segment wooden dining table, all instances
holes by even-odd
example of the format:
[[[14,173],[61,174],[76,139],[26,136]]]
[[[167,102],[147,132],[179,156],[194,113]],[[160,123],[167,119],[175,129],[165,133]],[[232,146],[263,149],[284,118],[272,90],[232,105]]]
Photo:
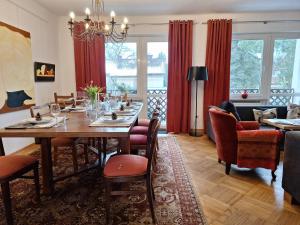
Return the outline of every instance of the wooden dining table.
[[[131,129],[136,122],[143,106],[142,103],[139,108],[131,119],[131,123],[128,127],[122,126],[109,126],[93,127],[89,126],[91,123],[85,112],[73,112],[67,113],[67,117],[66,124],[58,127],[45,128],[41,129],[41,128],[36,129],[32,128],[28,129],[6,129],[4,128],[0,129],[0,155],[5,155],[5,152],[3,144],[2,138],[23,137],[29,137],[38,138],[40,142],[41,162],[41,170],[43,189],[44,194],[52,194],[54,191],[54,185],[58,180],[54,179],[53,175],[51,138],[59,137],[78,138],[118,138],[119,140],[121,153],[130,153],[130,141],[129,137]]]

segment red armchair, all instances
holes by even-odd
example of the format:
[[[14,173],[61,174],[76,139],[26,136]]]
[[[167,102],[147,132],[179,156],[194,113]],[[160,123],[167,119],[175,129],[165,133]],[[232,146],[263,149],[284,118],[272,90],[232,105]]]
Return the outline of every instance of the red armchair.
[[[274,130],[258,130],[259,124],[254,121],[237,121],[234,116],[220,110],[213,108],[209,110],[213,130],[216,140],[216,144],[219,162],[224,161],[226,164],[225,174],[229,174],[231,168],[231,164],[235,164],[239,167],[254,168],[260,167],[268,169],[271,169],[273,181],[276,179],[275,171],[279,162],[279,150],[278,145],[281,136],[280,131]],[[242,130],[237,130],[237,123],[241,124]]]

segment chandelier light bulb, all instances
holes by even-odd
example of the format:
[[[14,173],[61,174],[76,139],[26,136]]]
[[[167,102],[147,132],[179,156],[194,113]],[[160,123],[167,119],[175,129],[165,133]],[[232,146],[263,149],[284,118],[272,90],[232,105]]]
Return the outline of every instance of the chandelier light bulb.
[[[88,30],[89,28],[89,24],[87,22],[85,25],[85,29]]]
[[[75,18],[75,14],[72,10],[69,15],[72,20],[76,19]]]
[[[111,18],[115,18],[116,15],[114,11],[110,11],[112,12],[110,14]]]
[[[125,24],[121,24],[121,28],[123,31],[126,27],[126,25]]]
[[[89,16],[91,13],[90,9],[88,8],[85,9],[85,14]]]
[[[126,26],[128,23],[128,18],[126,16],[123,21]]]
[[[109,31],[109,29],[110,29],[108,25],[106,24],[104,28],[106,30],[104,31]]]

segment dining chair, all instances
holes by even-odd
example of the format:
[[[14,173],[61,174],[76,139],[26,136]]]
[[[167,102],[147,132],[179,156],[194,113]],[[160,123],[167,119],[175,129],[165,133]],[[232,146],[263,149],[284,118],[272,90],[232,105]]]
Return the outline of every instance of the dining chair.
[[[150,123],[150,120],[148,119],[142,119],[138,120],[137,126],[141,126],[148,127]],[[152,114],[156,111],[155,110],[158,110],[160,113],[161,109],[161,103],[159,99],[158,101],[157,99],[155,108],[154,110]]]
[[[147,125],[149,126],[135,126],[131,129],[130,136],[130,142],[131,150],[134,152],[140,150],[146,150],[147,146],[147,135],[149,130],[150,124]],[[156,164],[157,154],[158,150],[159,152],[158,138],[157,136],[156,139],[156,150],[154,153],[153,162],[155,167]],[[160,113],[159,108],[158,106],[153,112],[152,114],[152,118],[157,117],[159,117]]]
[[[58,95],[55,91],[54,95],[54,99],[56,104],[58,104],[63,108],[67,105],[72,105],[74,102],[75,96],[74,98],[74,93],[72,93],[69,95]]]
[[[35,184],[36,195],[36,199],[39,203],[40,199],[40,193],[39,176],[38,167],[39,163],[37,159],[31,156],[11,155],[6,156],[1,153],[0,160],[0,181],[3,200],[7,225],[13,225],[13,217],[11,199],[11,195],[9,183],[14,180],[20,178],[29,179],[33,179]],[[24,175],[31,171],[33,171],[33,176]],[[4,153],[4,151],[0,151],[0,152]]]
[[[53,164],[57,166],[58,156],[58,152],[60,148],[70,148],[72,151],[73,171],[76,172],[78,171],[78,167],[77,148],[77,144],[81,144],[79,140],[80,139],[72,138],[61,137],[51,138],[51,145],[53,148]],[[45,105],[36,106],[32,106],[30,109],[30,113],[33,118],[38,114],[39,112],[42,116],[50,113],[50,109],[49,104],[43,104]],[[85,160],[86,165],[87,164],[89,163],[88,154],[88,148],[87,144],[83,143],[83,148]]]
[[[117,183],[129,183],[142,180],[146,181],[147,197],[149,204],[153,223],[156,224],[156,219],[154,209],[153,200],[155,200],[154,192],[152,182],[152,160],[154,151],[156,151],[155,144],[156,146],[156,139],[160,123],[158,117],[153,117],[150,122],[149,129],[147,137],[147,146],[146,153],[145,157],[143,156],[128,154],[119,155],[112,157],[108,160],[103,172],[106,190],[106,224],[110,224],[110,216],[111,196],[123,195],[127,195],[133,193],[135,194],[140,191],[131,191],[127,190],[125,191],[112,189],[112,184]]]

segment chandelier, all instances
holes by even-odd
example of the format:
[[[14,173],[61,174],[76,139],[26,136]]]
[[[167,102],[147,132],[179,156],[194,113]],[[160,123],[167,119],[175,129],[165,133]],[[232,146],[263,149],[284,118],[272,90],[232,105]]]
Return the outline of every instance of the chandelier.
[[[71,30],[71,35],[75,38],[84,41],[88,41],[92,40],[97,36],[103,36],[106,42],[123,42],[127,36],[127,32],[129,28],[128,23],[128,19],[125,17],[122,24],[118,24],[115,20],[116,15],[114,11],[111,11],[110,16],[111,20],[107,23],[105,22],[104,9],[104,0],[92,0],[92,11],[88,8],[85,9],[85,18],[80,21],[75,21],[75,13],[71,11],[69,15],[70,19],[68,22],[70,32]],[[80,23],[84,24],[84,29],[76,30],[75,23]]]

